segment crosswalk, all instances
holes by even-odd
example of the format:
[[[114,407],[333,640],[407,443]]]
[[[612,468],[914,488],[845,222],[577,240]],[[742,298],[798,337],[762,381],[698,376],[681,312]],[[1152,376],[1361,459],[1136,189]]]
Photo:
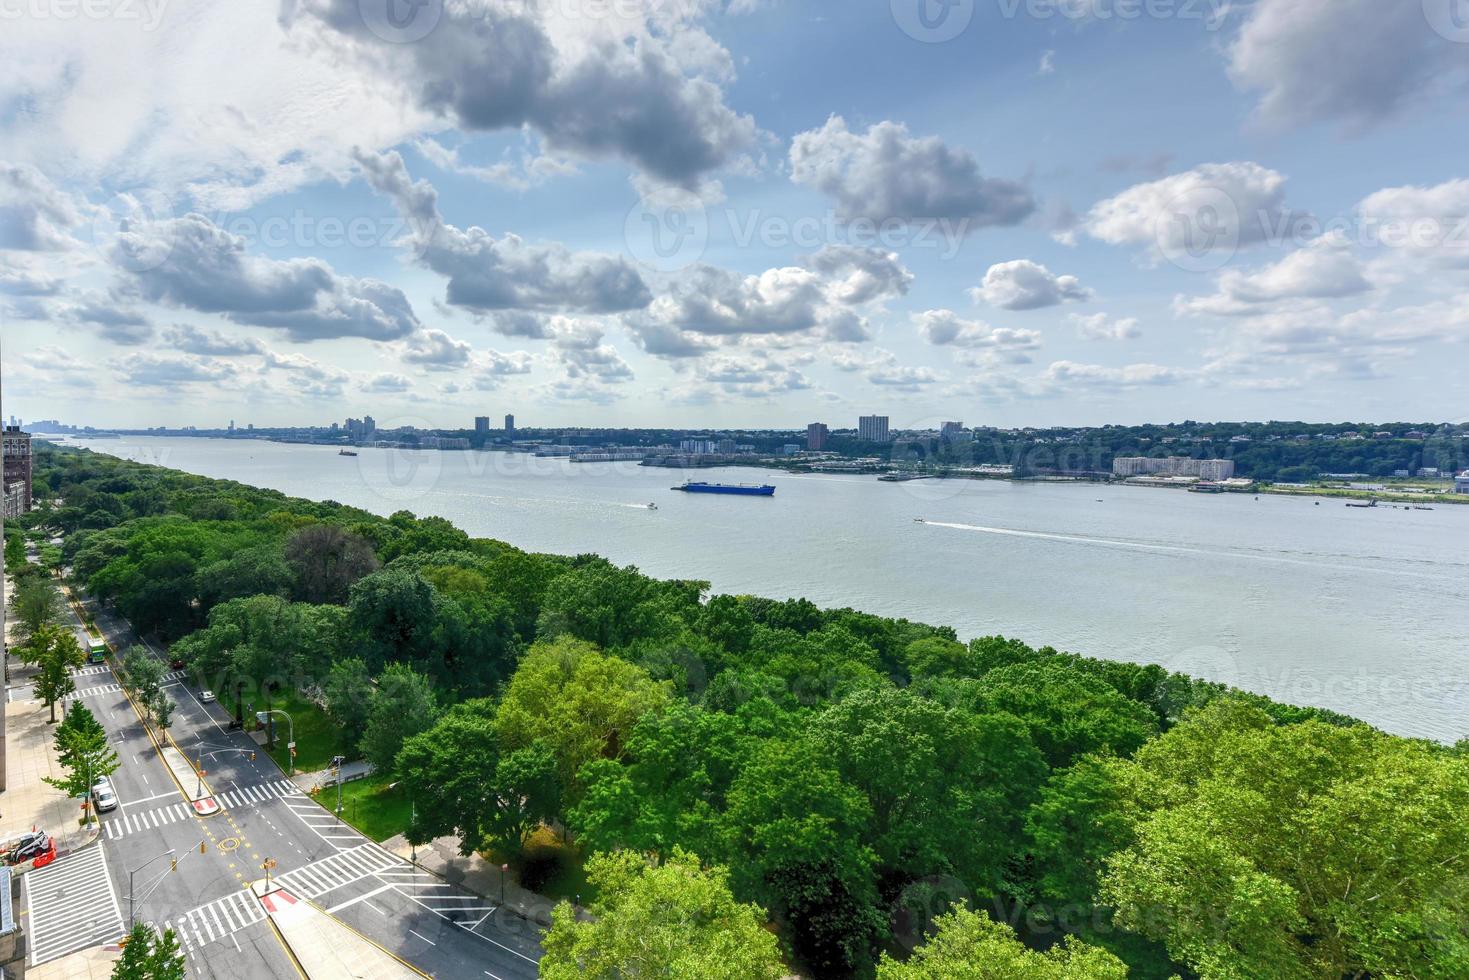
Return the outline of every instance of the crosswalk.
[[[498,907],[485,898],[452,885],[435,875],[408,864],[378,873],[378,878],[393,887],[395,891],[436,915],[471,931],[480,926]]]
[[[184,913],[165,925],[172,927],[179,936],[186,953],[192,954],[208,944],[225,938],[263,919],[264,913],[257,898],[249,891],[239,891]]]
[[[253,785],[223,792],[216,792],[215,799],[225,807],[238,807],[263,803],[275,798],[304,797],[303,793],[293,781],[283,779],[273,782]]]
[[[309,899],[313,899],[341,887],[392,869],[408,868],[407,862],[372,843],[368,843],[339,852],[329,857],[278,876],[275,880],[294,894]]]
[[[126,932],[101,845],[96,845],[67,856],[24,876],[30,945],[29,964],[34,966],[73,952],[121,938]]]
[[[305,826],[328,844],[340,851],[354,848],[362,844],[366,839],[349,825],[338,819],[336,815],[315,802],[309,797],[302,795],[297,797],[287,796],[284,800],[286,805]]]
[[[117,840],[145,830],[161,827],[194,817],[194,810],[188,802],[178,802],[148,810],[125,810],[103,817],[103,833],[108,840]],[[281,780],[242,787],[214,795],[216,801],[227,808],[238,808],[257,805],[278,798],[303,797],[300,790],[291,780]]]
[[[86,666],[79,668],[74,668],[71,672],[73,676],[87,676],[110,673],[111,669],[109,665],[96,665]]]
[[[191,804],[179,802],[146,811],[126,811],[103,818],[103,834],[109,840],[116,840],[144,830],[160,827],[192,818],[194,814]]]

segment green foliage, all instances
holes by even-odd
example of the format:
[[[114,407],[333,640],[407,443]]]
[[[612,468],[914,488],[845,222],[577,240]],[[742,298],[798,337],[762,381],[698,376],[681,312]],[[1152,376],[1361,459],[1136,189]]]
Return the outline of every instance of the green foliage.
[[[433,725],[437,712],[436,698],[428,679],[404,664],[391,664],[379,676],[369,701],[366,722],[361,742],[362,754],[381,772],[391,772],[396,758],[406,739],[425,731]]]
[[[670,697],[667,683],[653,682],[643,670],[617,658],[603,654],[589,643],[568,639],[539,643],[527,653],[508,685],[496,719],[497,738],[504,749],[511,751],[542,743],[555,757],[560,783],[574,794],[581,788],[577,774],[584,764],[598,758],[620,758],[633,725],[645,714],[662,706]]]
[[[349,658],[332,664],[323,686],[327,712],[352,746],[357,745],[366,729],[374,686],[366,665],[360,658]]]
[[[1133,780],[1133,804],[1141,810],[1135,842],[1109,859],[1100,898],[1116,908],[1118,924],[1164,942],[1172,954],[1205,977],[1268,976],[1286,978],[1365,974],[1453,978],[1469,973],[1469,946],[1461,927],[1469,892],[1469,827],[1462,818],[1469,803],[1469,761],[1438,748],[1382,735],[1364,727],[1344,728],[1313,721],[1277,726],[1266,713],[1239,701],[1216,701],[1143,749],[1127,767]]]
[[[36,694],[49,709],[51,722],[55,722],[55,704],[76,691],[71,671],[82,666],[85,661],[85,656],[76,638],[70,631],[55,625],[43,625],[32,637],[29,647],[35,663],[40,667],[35,682]]]
[[[1069,938],[1044,953],[1032,951],[1018,941],[1011,929],[981,913],[958,908],[936,919],[937,932],[904,963],[885,956],[877,969],[877,980],[1126,980],[1129,972],[1125,964],[1110,953]]]
[[[60,777],[43,777],[47,783],[73,797],[82,797],[88,794],[92,785],[101,777],[112,775],[120,766],[118,754],[110,748],[105,730],[84,705],[75,704],[67,712],[54,737],[59,764],[65,773]],[[87,811],[89,820],[92,812],[90,806]]]
[[[56,622],[61,614],[62,606],[61,598],[54,580],[48,576],[33,576],[24,576],[18,580],[9,613],[14,617],[17,643],[23,647],[29,647],[32,640],[42,627]],[[36,662],[23,651],[17,651],[25,662]]]
[[[159,934],[147,923],[137,923],[125,939],[121,956],[115,961],[111,975],[112,980],[182,980],[186,975],[186,962],[175,932],[170,928]]]
[[[715,980],[779,980],[785,973],[774,936],[763,928],[764,917],[759,907],[738,903],[730,893],[724,868],[703,869],[695,856],[676,849],[662,865],[650,865],[639,855],[624,851],[594,857],[588,864],[588,875],[601,897],[591,905],[592,921],[581,921],[567,902],[554,909],[552,925],[544,940],[545,955],[540,964],[540,976],[549,980],[622,980],[633,977],[682,977]]]

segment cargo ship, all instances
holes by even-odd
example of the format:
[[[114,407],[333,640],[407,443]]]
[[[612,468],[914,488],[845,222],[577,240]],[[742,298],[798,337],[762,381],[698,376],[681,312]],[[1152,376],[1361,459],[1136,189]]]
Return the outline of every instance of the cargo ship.
[[[736,484],[738,485],[688,481],[684,484],[670,489],[684,492],[756,496],[773,496],[775,492],[775,487],[770,485]]]

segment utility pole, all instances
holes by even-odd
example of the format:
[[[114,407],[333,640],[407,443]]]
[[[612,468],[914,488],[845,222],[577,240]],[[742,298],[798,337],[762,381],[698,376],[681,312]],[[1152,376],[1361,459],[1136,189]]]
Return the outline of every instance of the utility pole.
[[[129,869],[128,873],[129,887],[128,895],[129,905],[129,932],[131,932],[135,924],[135,907],[133,883],[135,874],[158,860],[169,857],[176,853],[176,848],[171,848],[164,853],[156,856],[135,869]]]

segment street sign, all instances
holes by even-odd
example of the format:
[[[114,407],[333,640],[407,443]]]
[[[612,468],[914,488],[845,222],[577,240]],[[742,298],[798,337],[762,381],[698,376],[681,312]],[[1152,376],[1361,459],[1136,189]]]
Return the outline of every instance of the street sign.
[[[274,859],[266,859],[262,865],[262,869],[267,870],[274,869],[277,865],[277,861]]]
[[[296,741],[289,741],[287,747],[293,751],[296,749]]]

